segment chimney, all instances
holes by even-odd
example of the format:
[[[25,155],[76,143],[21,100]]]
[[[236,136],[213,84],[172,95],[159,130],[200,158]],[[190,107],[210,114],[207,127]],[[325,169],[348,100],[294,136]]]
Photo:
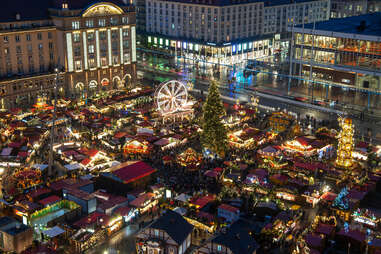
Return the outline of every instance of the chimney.
[[[17,13],[16,16],[16,20],[21,20],[21,16],[20,13]]]

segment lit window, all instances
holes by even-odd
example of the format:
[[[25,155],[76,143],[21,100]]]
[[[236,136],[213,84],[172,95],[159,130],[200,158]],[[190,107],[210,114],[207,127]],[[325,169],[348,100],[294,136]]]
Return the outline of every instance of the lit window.
[[[104,19],[99,19],[98,24],[99,22],[99,26],[104,27],[106,24],[106,20]]]
[[[86,20],[86,27],[89,27],[90,28],[94,26],[94,22],[91,18],[91,20]]]
[[[218,252],[222,251],[222,249],[221,245],[217,245],[217,251],[220,251]]]
[[[73,21],[72,24],[72,29],[79,29],[80,27],[80,22],[78,21]]]

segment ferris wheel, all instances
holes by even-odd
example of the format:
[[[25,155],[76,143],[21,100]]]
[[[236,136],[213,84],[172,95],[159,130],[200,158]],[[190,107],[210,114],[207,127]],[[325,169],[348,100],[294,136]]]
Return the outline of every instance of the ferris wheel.
[[[186,86],[182,82],[174,80],[161,83],[155,92],[155,100],[158,110],[162,113],[172,113],[181,110],[187,103],[188,95]]]

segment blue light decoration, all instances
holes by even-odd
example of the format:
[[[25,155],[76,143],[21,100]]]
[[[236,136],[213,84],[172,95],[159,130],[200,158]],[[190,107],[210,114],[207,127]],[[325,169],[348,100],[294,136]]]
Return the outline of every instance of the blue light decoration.
[[[234,54],[236,51],[236,45],[233,45],[232,50]]]
[[[344,229],[345,233],[348,233],[349,231],[349,226],[348,222],[345,222],[344,225]]]
[[[183,49],[186,49],[186,44],[187,46],[186,42],[183,42]]]
[[[333,202],[332,206],[338,208],[342,210],[347,210],[349,207],[349,202],[347,197],[348,193],[347,187],[344,187],[340,192]]]

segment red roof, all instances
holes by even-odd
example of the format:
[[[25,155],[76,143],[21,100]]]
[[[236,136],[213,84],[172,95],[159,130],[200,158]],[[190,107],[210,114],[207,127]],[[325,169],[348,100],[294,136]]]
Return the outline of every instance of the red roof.
[[[128,134],[125,132],[117,132],[114,136],[114,138],[120,139],[121,138],[122,138]]]
[[[123,164],[116,166],[120,168],[116,170],[111,173],[121,180],[125,183],[129,183],[135,181],[144,177],[150,175],[156,171],[148,164],[144,162],[140,161],[133,164],[128,165],[123,167]]]
[[[82,160],[80,164],[84,165],[82,166],[87,166],[91,161],[91,159],[87,158],[86,158]]]
[[[200,209],[206,205],[210,202],[215,200],[215,197],[212,195],[206,195],[206,196],[199,198],[195,199],[195,198],[192,199],[190,203],[194,205],[199,206]]]
[[[43,206],[47,206],[51,204],[55,203],[61,200],[61,198],[55,195],[51,195],[53,196],[50,196],[46,198],[39,201],[39,203],[43,205]]]
[[[97,212],[94,212],[74,223],[73,225],[81,228],[86,227],[95,223],[103,225],[107,225],[109,218],[110,217],[105,214]],[[101,221],[102,219],[102,223]]]
[[[51,191],[51,190],[47,188],[39,188],[30,192],[29,193],[28,195],[32,198],[35,198],[39,196],[44,194],[52,192]]]
[[[148,200],[149,200],[156,196],[155,195],[154,193],[148,193],[144,194],[138,197],[132,201],[131,200],[130,205],[138,208],[142,208],[145,202]]]
[[[223,209],[233,213],[238,213],[239,211],[239,209],[235,207],[231,206],[227,204],[222,204],[217,208],[219,209]]]
[[[304,137],[297,137],[296,139],[300,144],[304,146],[308,146],[311,141],[311,140],[303,136]]]
[[[68,179],[64,179],[54,182],[50,185],[50,189],[57,191],[64,189],[62,188],[69,189],[73,189],[88,185],[94,183],[90,180],[86,180],[71,178],[66,178]]]
[[[127,216],[130,212],[131,208],[127,206],[123,206],[125,207],[120,207],[115,210],[114,214],[117,214],[121,216]]]
[[[337,198],[337,194],[331,192],[327,192],[323,194],[321,198],[328,201],[332,201],[335,200],[336,196]]]

